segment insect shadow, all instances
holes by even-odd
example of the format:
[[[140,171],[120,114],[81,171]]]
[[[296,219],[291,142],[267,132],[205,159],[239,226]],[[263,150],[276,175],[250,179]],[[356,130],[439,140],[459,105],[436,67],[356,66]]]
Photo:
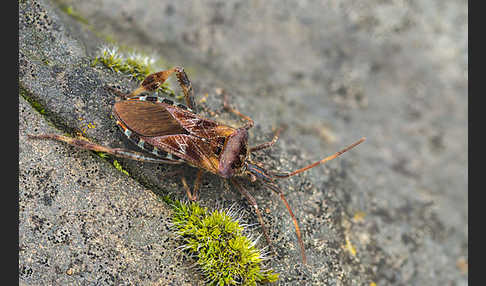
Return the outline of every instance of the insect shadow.
[[[292,219],[300,247],[303,264],[306,264],[306,256],[299,226],[296,218],[283,193],[276,183],[276,179],[288,178],[336,158],[364,141],[364,137],[344,149],[307,166],[291,172],[281,173],[267,170],[260,164],[251,160],[251,153],[270,147],[278,140],[280,129],[276,131],[271,141],[250,147],[248,143],[248,130],[254,126],[254,121],[228,104],[228,96],[224,92],[224,108],[244,119],[247,123],[242,127],[236,128],[199,116],[194,101],[192,85],[182,67],[174,67],[170,69],[148,75],[138,88],[127,94],[109,85],[105,88],[118,96],[112,110],[117,124],[123,133],[144,152],[121,148],[113,148],[96,144],[82,138],[75,138],[54,134],[27,135],[31,138],[40,138],[57,140],[84,149],[106,153],[119,157],[146,162],[170,164],[180,164],[185,163],[198,169],[192,192],[183,176],[181,179],[185,190],[189,199],[193,201],[197,199],[202,176],[205,171],[229,180],[248,201],[254,209],[268,244],[271,247],[271,242],[256,200],[238,181],[238,177],[248,177],[252,183],[258,180],[266,187],[280,196]],[[155,95],[144,95],[156,91],[174,72],[183,92],[186,105],[176,103],[169,99]]]

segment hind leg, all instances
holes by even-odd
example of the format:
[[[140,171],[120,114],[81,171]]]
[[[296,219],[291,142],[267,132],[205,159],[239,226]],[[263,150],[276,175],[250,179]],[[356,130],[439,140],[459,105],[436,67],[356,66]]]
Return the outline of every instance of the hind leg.
[[[146,91],[154,91],[158,89],[173,73],[175,73],[182,91],[183,91],[185,100],[188,107],[196,111],[196,107],[194,102],[194,98],[192,85],[187,75],[182,67],[173,67],[173,68],[166,70],[154,73],[149,75],[144,79],[139,87],[130,93],[125,96],[129,98],[135,97]]]
[[[224,101],[223,105],[224,109],[225,109],[233,113],[238,116],[247,121],[247,122],[243,128],[247,129],[247,130],[253,127],[254,125],[254,121],[249,117],[241,113],[241,112],[234,108],[230,106],[228,97],[227,93],[223,90],[220,90],[220,93],[222,93],[224,97]]]
[[[79,138],[75,138],[54,134],[42,134],[40,135],[28,135],[29,138],[34,139],[49,139],[66,143],[73,146],[83,149],[88,150],[107,153],[117,157],[140,161],[145,162],[156,163],[175,164],[179,164],[183,162],[175,160],[171,160],[167,158],[158,158],[152,157],[143,153],[121,148],[113,148],[93,143],[87,140]]]
[[[273,249],[270,238],[268,234],[268,232],[264,224],[263,218],[260,211],[256,201],[254,197],[238,183],[235,179],[231,179],[231,182],[236,186],[238,190],[248,201],[251,204],[255,211],[260,224],[261,224],[262,229],[267,242],[267,243],[272,250],[273,252]]]

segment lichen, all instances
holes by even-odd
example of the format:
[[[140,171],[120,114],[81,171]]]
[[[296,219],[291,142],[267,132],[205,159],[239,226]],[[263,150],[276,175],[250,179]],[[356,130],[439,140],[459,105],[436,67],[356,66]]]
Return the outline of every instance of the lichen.
[[[215,210],[211,212],[206,208],[199,206],[196,202],[184,203],[165,197],[164,199],[174,210],[172,221],[176,232],[184,244],[182,248],[192,257],[205,279],[208,285],[256,285],[262,283],[275,282],[279,275],[270,269],[264,269],[262,265],[265,258],[261,250],[256,247],[256,241],[245,235],[246,230],[235,216],[235,212],[230,209]]]

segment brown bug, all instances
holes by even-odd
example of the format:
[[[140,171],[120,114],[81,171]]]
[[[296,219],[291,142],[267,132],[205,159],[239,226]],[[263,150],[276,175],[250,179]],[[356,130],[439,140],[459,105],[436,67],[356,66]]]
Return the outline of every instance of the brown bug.
[[[230,106],[225,95],[224,100],[224,108],[248,121],[243,127],[234,128],[200,116],[196,114],[192,86],[182,67],[175,67],[167,70],[151,74],[144,79],[140,86],[129,94],[125,94],[115,88],[106,87],[122,98],[114,104],[113,111],[117,124],[128,138],[147,153],[142,153],[127,149],[117,148],[112,148],[92,143],[84,139],[74,138],[54,134],[28,135],[32,138],[47,138],[61,141],[80,148],[111,154],[115,156],[146,162],[176,164],[186,163],[199,169],[192,192],[182,176],[182,182],[190,200],[196,200],[203,172],[209,172],[230,180],[254,208],[268,244],[271,244],[261,213],[253,196],[241,186],[236,177],[248,177],[252,182],[259,180],[267,187],[278,194],[283,201],[293,221],[301,251],[303,263],[307,262],[299,226],[295,217],[285,197],[275,181],[276,179],[290,177],[333,159],[364,141],[365,137],[334,154],[298,170],[286,173],[277,173],[269,171],[251,160],[250,154],[273,145],[278,139],[279,129],[271,141],[252,147],[248,147],[248,131],[254,124],[253,120]],[[187,106],[175,103],[171,100],[154,95],[141,95],[147,92],[156,91],[168,78],[174,72],[183,91]]]

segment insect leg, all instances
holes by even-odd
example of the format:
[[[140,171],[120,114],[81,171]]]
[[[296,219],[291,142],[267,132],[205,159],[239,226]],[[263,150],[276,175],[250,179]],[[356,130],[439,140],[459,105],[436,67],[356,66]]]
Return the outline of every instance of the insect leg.
[[[301,253],[303,264],[307,263],[304,245],[301,236],[300,228],[298,224],[294,214],[284,195],[280,189],[275,185],[271,184],[263,184],[267,187],[279,195],[287,209],[292,219],[295,229],[299,245],[300,245]]]
[[[158,89],[168,78],[175,70],[175,67],[170,69],[150,74],[144,79],[139,87],[131,92],[131,93],[126,96],[130,98],[134,97],[144,92],[149,91],[154,91]]]
[[[50,139],[67,143],[68,144],[82,149],[94,151],[107,153],[117,157],[125,158],[145,162],[156,163],[175,164],[179,164],[183,162],[174,160],[157,158],[151,157],[142,153],[134,151],[128,149],[118,148],[113,148],[104,146],[97,144],[92,143],[87,140],[79,138],[75,138],[54,134],[42,134],[40,135],[28,135],[29,138],[40,139]]]
[[[245,124],[244,128],[247,129],[249,129],[253,127],[254,123],[254,121],[249,117],[243,114],[236,109],[232,108],[229,103],[228,95],[226,94],[224,90],[219,91],[224,94],[224,100],[223,107],[227,110],[233,113],[246,120],[247,120],[247,124]]]
[[[267,243],[272,250],[273,252],[273,248],[266,228],[264,224],[263,218],[259,209],[256,201],[254,197],[238,183],[235,179],[231,179],[231,181],[237,188],[242,195],[247,199],[249,203],[253,206],[256,213],[259,221],[261,225],[264,235],[266,239]]]
[[[173,67],[173,68],[166,70],[150,74],[143,80],[140,86],[129,94],[126,96],[129,98],[135,97],[144,92],[149,91],[154,91],[160,87],[169,77],[173,73],[175,72],[180,86],[184,94],[185,101],[190,109],[196,110],[193,97],[193,90],[192,85],[187,75],[182,67]]]
[[[280,131],[281,133],[282,128],[278,128],[275,133],[273,138],[271,141],[260,144],[256,146],[250,148],[250,152],[252,152],[259,151],[259,150],[271,147],[274,143],[275,144],[279,137]]]
[[[128,95],[128,94],[125,93],[121,91],[118,87],[106,85],[105,88],[106,90],[113,93],[123,100],[126,100]],[[117,100],[119,100],[118,98]]]
[[[183,91],[185,100],[188,107],[195,111],[197,114],[197,109],[195,105],[193,91],[192,85],[187,75],[182,67],[175,67],[176,76],[178,80],[180,86]]]
[[[186,191],[188,198],[192,201],[196,201],[198,198],[198,190],[200,186],[200,183],[202,178],[203,170],[199,170],[197,174],[196,180],[195,180],[193,189],[192,193],[184,177],[181,177],[182,182],[183,186]]]

